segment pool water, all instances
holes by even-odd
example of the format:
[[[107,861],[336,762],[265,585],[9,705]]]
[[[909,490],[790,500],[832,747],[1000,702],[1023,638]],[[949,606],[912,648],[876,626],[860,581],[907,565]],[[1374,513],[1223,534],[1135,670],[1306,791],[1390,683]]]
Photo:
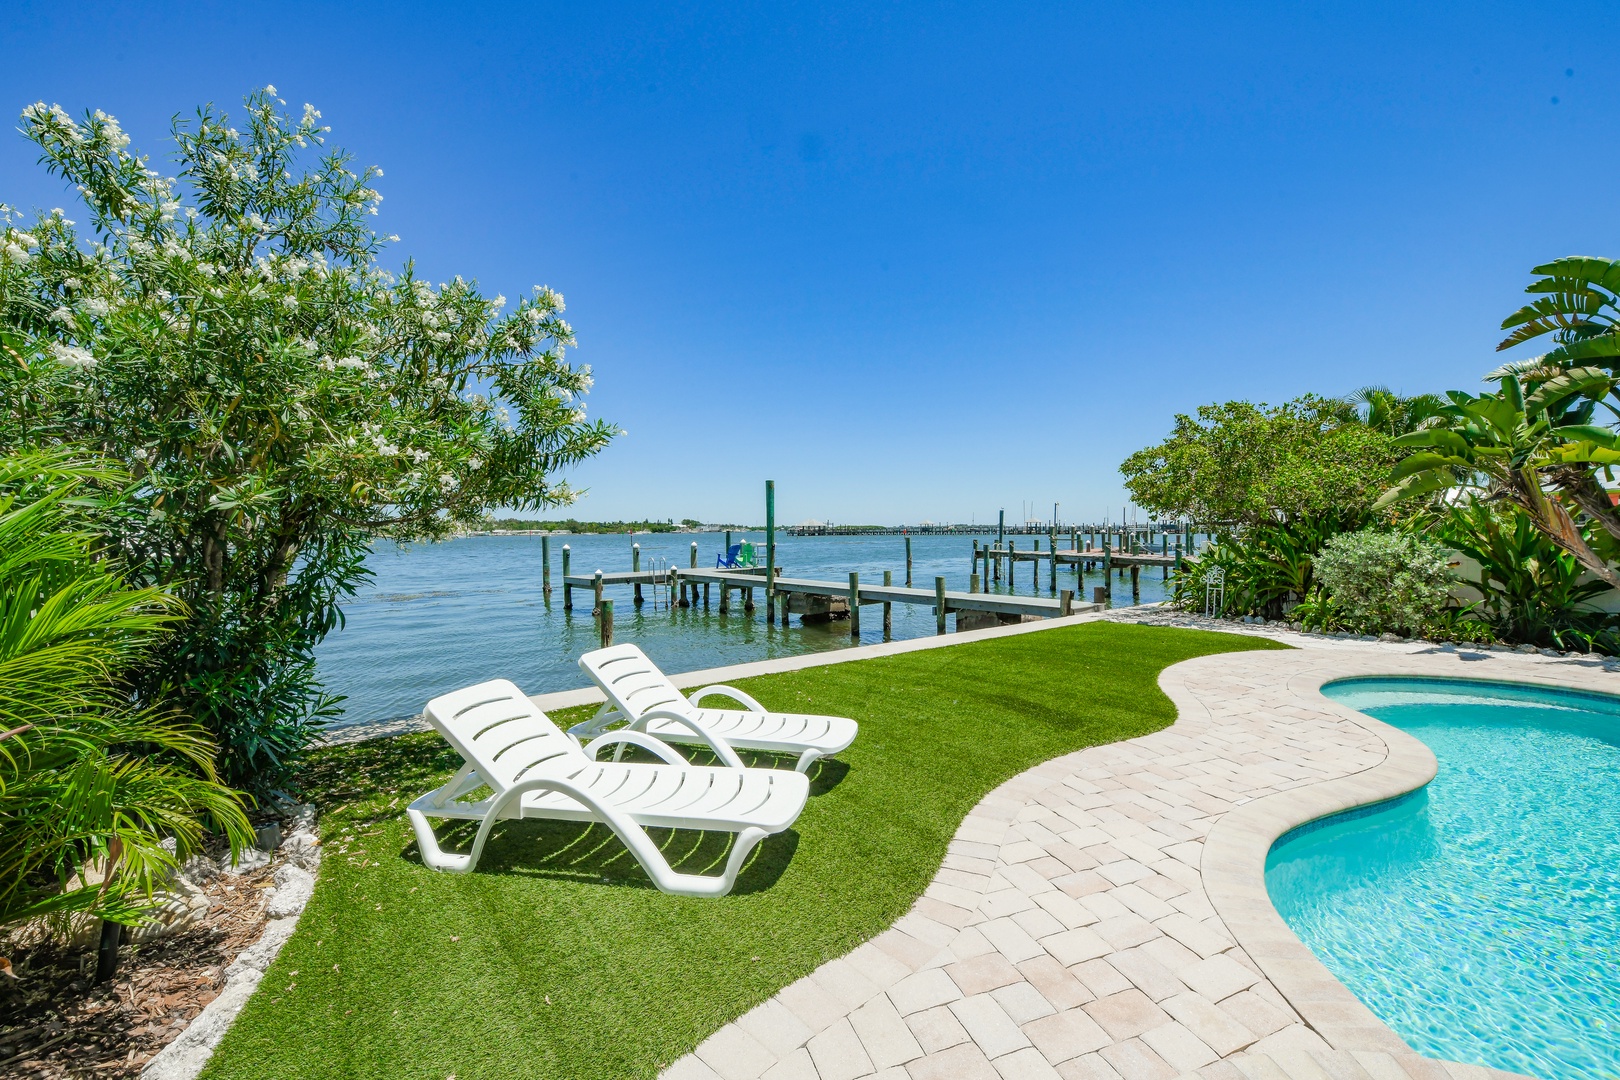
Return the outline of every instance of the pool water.
[[[1620,1077],[1620,698],[1503,684],[1448,680],[1354,679],[1324,686],[1324,695],[1412,734],[1434,750],[1440,770],[1429,786],[1401,798],[1309,823],[1277,840],[1267,860],[1266,877],[1271,898],[1287,923],[1341,981],[1409,1044],[1426,1055],[1560,1080]]]

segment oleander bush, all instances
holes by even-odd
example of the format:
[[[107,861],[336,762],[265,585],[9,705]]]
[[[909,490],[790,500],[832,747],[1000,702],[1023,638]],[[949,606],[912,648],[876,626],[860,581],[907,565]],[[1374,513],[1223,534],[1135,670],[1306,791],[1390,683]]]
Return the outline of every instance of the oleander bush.
[[[162,650],[145,653],[130,679],[136,700],[174,705],[218,740],[222,773],[235,785],[265,792],[285,783],[302,750],[341,706],[315,678],[314,648],[342,619],[341,605],[366,578],[364,559],[376,539],[432,539],[479,523],[495,507],[527,512],[568,504],[575,496],[558,474],[604,448],[617,431],[583,415],[591,370],[564,360],[575,339],[558,293],[540,286],[510,309],[462,276],[431,284],[407,261],[396,274],[378,263],[389,242],[368,225],[379,206],[379,168],[355,168],[348,154],[322,148],[328,131],[312,106],[294,114],[266,87],[235,120],[210,105],[173,125],[172,177],[132,152],[116,120],[98,111],[76,120],[59,107],[37,104],[24,111],[21,131],[38,147],[44,167],[80,194],[89,222],[83,234],[61,209],[31,220],[0,206],[0,428],[0,450],[76,444],[128,465],[134,510],[106,523],[132,582],[177,594],[186,606]]]

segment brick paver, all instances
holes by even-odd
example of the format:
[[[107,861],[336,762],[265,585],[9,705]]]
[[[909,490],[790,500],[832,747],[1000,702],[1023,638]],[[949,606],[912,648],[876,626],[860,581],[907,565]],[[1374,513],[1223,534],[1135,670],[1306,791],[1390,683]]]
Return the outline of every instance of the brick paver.
[[[963,822],[934,883],[895,927],[788,988],[715,1035],[663,1074],[665,1080],[693,1078],[828,1080],[1034,1077],[1292,1080],[1316,1076],[1451,1080],[1508,1075],[1421,1058],[1381,1027],[1376,1050],[1308,1023],[1240,944],[1241,921],[1226,925],[1205,889],[1204,840],[1229,811],[1271,795],[1367,773],[1391,753],[1378,731],[1326,705],[1313,689],[1326,674],[1386,673],[1529,678],[1613,690],[1616,676],[1591,663],[1488,653],[1489,663],[1461,663],[1454,651],[1290,637],[1300,651],[1227,654],[1178,664],[1161,680],[1181,709],[1176,724],[1156,734],[1066,755],[1014,777],[986,797]],[[1269,909],[1261,886],[1253,902]]]

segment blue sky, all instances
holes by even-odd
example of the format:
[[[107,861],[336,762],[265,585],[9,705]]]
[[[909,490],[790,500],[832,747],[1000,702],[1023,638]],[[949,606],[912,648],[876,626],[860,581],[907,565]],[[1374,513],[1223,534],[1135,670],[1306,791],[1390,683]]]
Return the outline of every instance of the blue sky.
[[[349,5],[9,5],[0,104],[15,114],[35,99],[115,113],[140,147],[161,155],[168,118],[207,100],[230,105],[263,83],[322,110],[337,144],[386,169],[381,227],[437,281],[459,272],[510,296],[542,281],[562,291],[597,385],[589,407],[628,433],[574,479],[591,490],[575,515],[760,520],[762,479],[777,479],[781,519],[897,522],[1015,516],[1025,502],[1092,520],[1123,502],[1118,461],[1167,433],[1174,413],[1228,397],[1272,401],[1384,382],[1403,392],[1475,387],[1532,265],[1564,254],[1620,255],[1614,193],[1620,149],[1607,79],[1620,10],[1599,5],[872,5]],[[70,199],[18,136],[0,140],[0,201],[52,207]]]

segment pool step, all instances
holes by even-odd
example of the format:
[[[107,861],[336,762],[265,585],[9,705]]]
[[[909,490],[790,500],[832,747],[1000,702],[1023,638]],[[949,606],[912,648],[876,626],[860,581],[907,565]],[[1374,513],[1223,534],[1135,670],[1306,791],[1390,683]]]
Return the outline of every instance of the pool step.
[[[1527,1080],[1520,1075],[1473,1065],[1439,1061],[1414,1054],[1394,1055],[1385,1052],[1349,1051],[1300,1048],[1259,1053],[1240,1054],[1192,1075],[1208,1080],[1234,1076],[1227,1067],[1233,1067],[1244,1080]]]

